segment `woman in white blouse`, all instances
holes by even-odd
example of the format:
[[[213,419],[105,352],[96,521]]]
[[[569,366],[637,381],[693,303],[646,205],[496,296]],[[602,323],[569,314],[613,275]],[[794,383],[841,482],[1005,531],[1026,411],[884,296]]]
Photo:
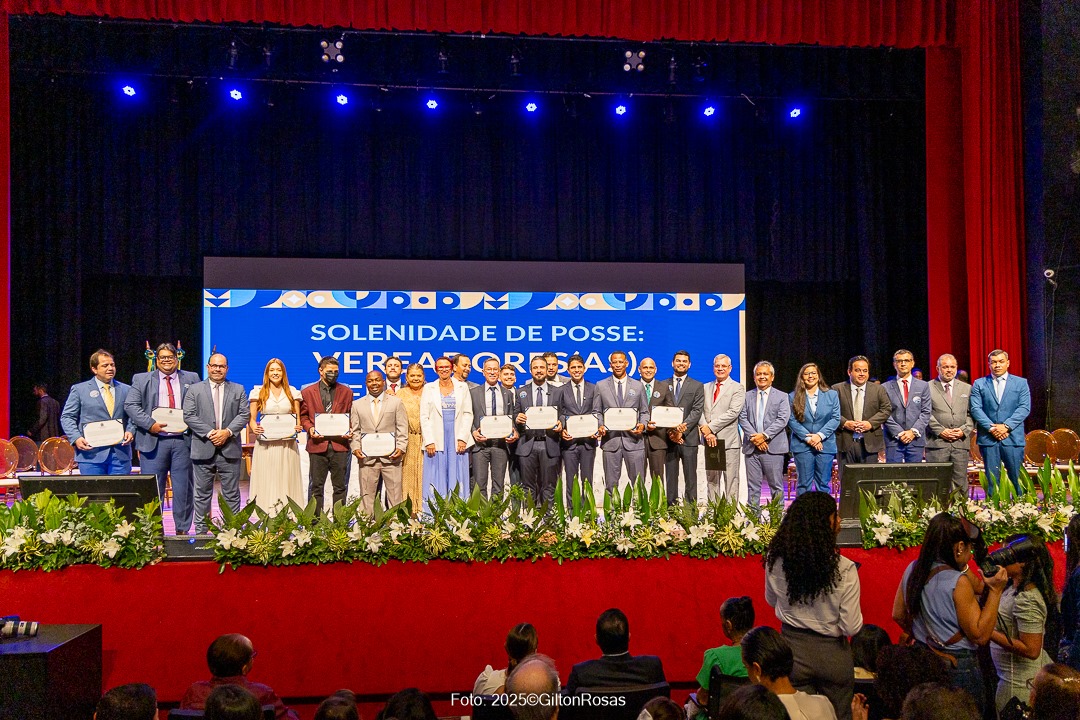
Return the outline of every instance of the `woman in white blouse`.
[[[467,498],[469,490],[469,463],[468,450],[474,441],[471,433],[473,418],[471,399],[467,384],[453,377],[453,365],[449,358],[440,357],[434,365],[439,380],[423,386],[420,403],[420,418],[423,444],[425,452],[423,474],[425,504],[432,499],[435,492],[444,497],[455,491]]]

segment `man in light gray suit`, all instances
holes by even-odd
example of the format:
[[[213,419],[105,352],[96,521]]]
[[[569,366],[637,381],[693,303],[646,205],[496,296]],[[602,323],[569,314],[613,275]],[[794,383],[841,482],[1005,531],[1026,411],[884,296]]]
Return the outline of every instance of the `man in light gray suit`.
[[[388,503],[392,507],[402,502],[402,460],[408,444],[408,415],[403,403],[398,397],[384,393],[385,379],[380,371],[368,372],[366,379],[367,395],[353,402],[350,413],[351,425],[350,447],[359,462],[362,505],[364,512],[370,516],[373,512],[375,497],[380,478],[385,485]],[[371,433],[392,433],[394,437],[394,449],[388,456],[366,456],[363,452],[363,436]]]
[[[748,494],[747,503],[752,506],[760,505],[762,480],[766,480],[771,490],[772,500],[783,495],[784,456],[790,449],[786,430],[791,410],[787,394],[772,387],[775,375],[774,367],[769,361],[760,361],[754,367],[754,378],[756,387],[746,394],[744,405],[739,416],[739,424],[743,434],[742,452],[746,457]]]
[[[637,424],[629,431],[608,430],[602,423],[599,430],[603,455],[606,492],[610,492],[618,487],[621,469],[625,465],[630,482],[645,478],[645,447],[642,435],[649,420],[650,414],[643,383],[627,376],[628,360],[625,352],[615,351],[608,357],[612,375],[596,384],[596,397],[593,411],[602,415],[611,408],[633,408],[637,415]]]
[[[215,472],[219,476],[222,496],[234,513],[240,510],[239,478],[242,455],[240,432],[248,424],[250,411],[247,393],[242,385],[227,380],[228,363],[226,357],[218,352],[210,356],[207,366],[207,379],[190,387],[183,400],[184,420],[191,433],[191,456],[195,480],[194,505],[194,520],[196,532],[200,534],[207,532],[207,517],[210,512]]]
[[[937,378],[930,382],[930,390],[932,409],[928,427],[928,436],[926,446],[926,461],[931,462],[951,462],[953,466],[952,489],[961,491],[966,495],[968,491],[968,479],[967,470],[970,457],[970,435],[974,428],[970,410],[971,385],[956,378],[958,366],[956,358],[950,354],[942,354],[937,361]]]
[[[719,441],[724,441],[725,459],[725,489],[724,496],[733,501],[737,499],[739,480],[740,440],[738,429],[739,417],[745,402],[746,392],[742,385],[729,377],[732,366],[730,357],[725,354],[718,354],[714,359],[713,366],[715,379],[704,386],[704,411],[702,415],[700,428],[705,444],[710,447],[716,447]],[[706,471],[708,501],[716,501],[720,496],[720,473],[716,471]]]

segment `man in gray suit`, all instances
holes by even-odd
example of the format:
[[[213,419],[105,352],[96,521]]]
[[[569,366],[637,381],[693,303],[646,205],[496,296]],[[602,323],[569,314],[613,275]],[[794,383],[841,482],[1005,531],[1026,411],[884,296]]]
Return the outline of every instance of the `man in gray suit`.
[[[497,358],[486,358],[482,368],[485,383],[470,390],[473,413],[473,436],[475,443],[470,450],[472,465],[470,494],[477,486],[487,496],[503,494],[509,459],[510,445],[518,439],[518,432],[514,428],[507,436],[488,438],[481,433],[480,426],[484,417],[497,415],[508,416],[512,419],[517,415],[514,392],[503,387],[500,381],[501,365]],[[487,492],[489,472],[491,479],[491,493]]]
[[[366,377],[367,395],[353,402],[350,414],[351,437],[350,447],[359,462],[362,504],[364,512],[370,516],[373,512],[376,493],[380,478],[385,485],[388,504],[392,507],[402,503],[402,460],[408,444],[408,414],[400,398],[384,393],[386,383],[382,374],[376,370],[368,373]],[[394,449],[388,456],[366,456],[363,452],[362,436],[374,433],[392,433],[394,437]]]
[[[621,470],[625,464],[630,482],[645,478],[645,452],[642,434],[650,418],[643,383],[627,376],[628,360],[625,352],[615,351],[608,357],[612,375],[597,383],[594,411],[602,415],[612,408],[633,408],[637,415],[637,424],[628,431],[608,430],[602,423],[599,430],[603,455],[606,492],[610,492],[618,487]]]
[[[673,503],[677,496],[680,464],[684,480],[686,501],[697,501],[697,469],[700,434],[699,427],[704,407],[704,387],[701,382],[687,375],[691,362],[689,353],[682,349],[675,353],[672,361],[673,377],[665,383],[667,391],[672,398],[672,405],[683,410],[683,423],[666,431],[669,439],[665,471],[668,501]]]
[[[881,385],[869,382],[869,359],[862,355],[856,355],[849,360],[848,367],[849,382],[833,386],[839,396],[841,424],[837,431],[837,460],[841,477],[846,464],[857,463],[876,463],[878,454],[885,448],[882,427],[892,414],[892,406],[887,393]]]
[[[950,354],[942,354],[937,361],[937,378],[930,382],[930,390],[932,409],[928,427],[928,436],[926,446],[926,458],[928,462],[951,462],[953,466],[952,489],[961,491],[966,495],[968,491],[968,478],[967,471],[970,454],[969,437],[974,428],[970,410],[971,385],[956,378],[958,366],[956,358]]]
[[[191,386],[183,400],[184,420],[191,432],[191,456],[195,480],[194,505],[194,520],[196,532],[200,534],[207,532],[207,517],[210,512],[215,472],[219,476],[222,494],[229,507],[236,513],[240,510],[239,478],[242,455],[240,432],[248,424],[250,411],[247,393],[242,385],[227,380],[228,363],[226,357],[218,352],[210,356],[207,366],[207,379]]]
[[[724,496],[733,501],[737,499],[739,481],[740,441],[738,429],[739,417],[745,401],[746,391],[742,385],[729,377],[732,366],[730,357],[725,354],[718,354],[714,359],[713,366],[715,380],[704,385],[704,411],[701,418],[700,430],[707,446],[716,447],[719,441],[724,441],[725,459],[725,489]],[[714,501],[720,498],[720,473],[716,471],[706,471],[708,501]]]
[[[752,506],[760,505],[762,480],[767,481],[773,499],[783,495],[784,456],[790,449],[786,430],[791,410],[787,394],[772,387],[775,375],[774,367],[769,361],[760,361],[754,367],[754,378],[756,387],[746,394],[745,402],[739,416],[739,424],[743,434],[742,452],[746,458],[748,495],[747,503]]]

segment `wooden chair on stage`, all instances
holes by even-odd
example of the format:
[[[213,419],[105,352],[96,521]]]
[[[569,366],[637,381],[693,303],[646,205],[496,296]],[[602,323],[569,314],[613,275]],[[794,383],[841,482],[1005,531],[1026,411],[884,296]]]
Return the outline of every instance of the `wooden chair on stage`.
[[[1042,466],[1046,459],[1050,459],[1051,463],[1057,463],[1057,443],[1052,434],[1044,430],[1033,430],[1026,435],[1025,442],[1025,462],[1037,466]]]
[[[1080,456],[1080,436],[1072,430],[1067,428],[1059,428],[1051,433],[1056,443],[1058,461],[1066,463],[1077,460]]]
[[[15,445],[9,441],[0,439],[0,489],[3,493],[5,503],[11,494],[16,500],[18,496],[18,480],[16,476],[19,464],[19,452]]]
[[[978,449],[976,433],[974,431],[970,434],[969,447],[970,458],[967,471],[969,488],[968,493],[970,499],[976,499],[976,491],[981,488],[979,476],[984,467],[980,451]]]
[[[671,691],[670,685],[666,682],[649,685],[622,687],[580,688],[574,693],[567,694],[567,698],[577,694],[588,694],[595,697],[625,698],[620,706],[613,698],[610,704],[580,706],[572,704],[562,705],[559,710],[559,720],[636,720],[643,706],[652,699],[658,697],[670,697]]]
[[[719,708],[722,701],[738,688],[749,683],[749,678],[727,675],[722,672],[720,666],[713,666],[710,672],[707,712],[709,718],[717,718],[719,714]]]

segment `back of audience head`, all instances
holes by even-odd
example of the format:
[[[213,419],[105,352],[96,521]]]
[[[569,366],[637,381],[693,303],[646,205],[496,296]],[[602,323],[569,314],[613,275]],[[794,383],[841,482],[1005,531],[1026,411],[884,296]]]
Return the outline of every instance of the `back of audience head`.
[[[921,684],[911,689],[903,702],[901,720],[980,720],[981,716],[974,698],[965,690],[946,686],[936,682]]]
[[[318,707],[314,716],[314,720],[360,720],[355,694],[350,690],[339,690],[322,702]]]
[[[731,640],[736,642],[754,626],[755,616],[752,599],[748,596],[727,598],[720,607],[720,611],[725,635]]]
[[[789,716],[785,707],[776,695],[761,685],[746,685],[736,689],[720,703],[717,720],[788,720]]]
[[[96,720],[155,720],[157,716],[157,700],[155,691],[150,685],[138,683],[133,683],[112,688],[104,694],[97,704],[95,716]]]
[[[790,677],[794,663],[791,647],[778,631],[771,627],[762,626],[751,629],[740,642],[743,662],[753,683],[757,683],[762,677],[771,680]]]
[[[1080,672],[1066,665],[1059,663],[1052,663],[1046,665],[1039,670],[1033,681],[1029,701],[1032,711],[1031,716],[1032,720],[1075,720],[1080,717]]]
[[[684,720],[686,716],[684,709],[676,703],[668,698],[664,697],[656,697],[645,704],[638,716],[637,720]]]
[[[246,675],[255,656],[255,652],[251,641],[246,637],[240,634],[231,633],[220,636],[213,641],[207,651],[207,664],[212,675],[219,678]]]
[[[438,720],[428,696],[416,688],[407,688],[393,695],[379,714],[376,720],[388,720],[392,718],[396,720]]]
[[[882,704],[881,711],[882,717],[895,718],[899,717],[903,706],[904,699],[912,688],[923,683],[937,682],[946,675],[945,661],[924,646],[904,646],[894,645],[882,648],[877,657],[877,674],[874,684],[874,688]]]
[[[877,656],[881,649],[892,644],[891,638],[883,628],[873,624],[864,624],[862,628],[852,639],[852,653],[855,667],[864,669],[873,673],[877,673]]]
[[[233,684],[222,684],[212,690],[206,700],[204,714],[205,720],[262,720],[262,710],[257,698],[250,692],[241,686]]]
[[[558,709],[558,697],[560,689],[559,678],[554,662],[550,657],[535,652],[523,660],[511,671],[507,678],[505,688],[507,695],[535,695],[539,697],[538,702],[520,703],[510,706],[515,720],[549,720],[554,717]]]
[[[517,665],[525,658],[537,651],[538,643],[538,635],[536,629],[529,623],[519,623],[508,632],[505,643],[505,647],[508,657],[508,669],[512,670]]]
[[[605,610],[599,617],[596,624],[596,641],[603,654],[619,654],[629,651],[629,624],[626,615],[620,610],[616,608]]]

